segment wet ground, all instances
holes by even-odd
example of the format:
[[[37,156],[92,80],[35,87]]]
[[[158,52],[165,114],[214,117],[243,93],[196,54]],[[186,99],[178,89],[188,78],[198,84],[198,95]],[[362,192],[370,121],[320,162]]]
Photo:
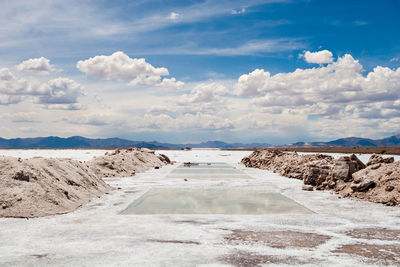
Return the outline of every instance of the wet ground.
[[[89,266],[97,265],[162,266],[268,266],[272,265],[337,266],[400,266],[400,208],[342,198],[327,192],[301,190],[301,181],[282,177],[273,173],[256,169],[249,169],[238,163],[248,152],[232,151],[166,151],[169,157],[180,162],[174,165],[140,174],[134,177],[106,179],[117,189],[69,214],[32,219],[0,219],[0,266],[21,265],[40,266],[44,265]],[[183,167],[182,161],[200,162],[199,166]]]

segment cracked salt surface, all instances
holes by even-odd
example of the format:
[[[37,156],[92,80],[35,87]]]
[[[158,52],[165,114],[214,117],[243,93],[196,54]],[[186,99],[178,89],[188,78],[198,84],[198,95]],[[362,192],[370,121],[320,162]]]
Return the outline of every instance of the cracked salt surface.
[[[72,213],[35,219],[0,219],[0,265],[47,265],[82,266],[105,265],[153,266],[208,266],[225,265],[248,266],[268,265],[343,266],[375,266],[379,265],[400,266],[400,245],[399,234],[400,208],[350,199],[342,199],[326,191],[316,191],[310,192],[301,190],[302,181],[283,177],[268,171],[247,168],[237,163],[251,152],[239,151],[194,150],[190,151],[159,151],[179,162],[226,162],[250,178],[236,179],[223,177],[198,179],[166,178],[179,164],[139,174],[133,177],[105,179],[112,186],[121,188],[90,202]],[[191,190],[225,189],[238,190],[251,187],[263,191],[281,194],[315,213],[309,214],[264,214],[260,215],[222,214],[178,214],[120,215],[130,204],[155,188],[175,188]],[[72,156],[79,160],[85,160],[97,153],[89,150],[64,151],[57,151],[57,156],[65,157]],[[55,152],[42,151],[24,152],[24,156],[34,155],[53,156]],[[8,155],[21,155],[20,151],[8,150]]]

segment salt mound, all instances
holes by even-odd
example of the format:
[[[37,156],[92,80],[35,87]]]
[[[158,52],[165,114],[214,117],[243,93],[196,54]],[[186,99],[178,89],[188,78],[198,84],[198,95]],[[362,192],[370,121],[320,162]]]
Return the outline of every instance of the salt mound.
[[[156,155],[154,151],[144,148],[140,149],[136,148],[130,148],[128,149],[118,149],[111,153],[107,153],[103,156],[95,158],[87,162],[87,163],[97,176],[102,177],[126,177],[135,175],[136,173],[143,172],[149,169],[154,168],[159,168],[163,166],[171,163],[170,159],[166,156],[162,154]]]
[[[70,159],[50,159],[38,157],[27,159],[20,159],[12,157],[0,157],[0,217],[35,217],[51,215],[70,212],[85,203],[89,202],[91,198],[100,196],[111,189],[103,180],[99,178],[90,170],[86,164]]]
[[[388,205],[400,205],[400,162],[393,163],[394,159],[390,158],[384,159],[377,155],[372,155],[367,165],[363,163],[354,155],[340,157],[337,161],[330,156],[318,154],[310,155],[298,155],[297,153],[266,149],[254,151],[250,156],[242,159],[242,163],[246,166],[269,170],[280,173],[280,175],[292,178],[302,179],[306,186],[302,186],[304,190],[312,190],[314,185],[318,190],[331,190],[345,197],[354,197],[374,202],[382,203]]]

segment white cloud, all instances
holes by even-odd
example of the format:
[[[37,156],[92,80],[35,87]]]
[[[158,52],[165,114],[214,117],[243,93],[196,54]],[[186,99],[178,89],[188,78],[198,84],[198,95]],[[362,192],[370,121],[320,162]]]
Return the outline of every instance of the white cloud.
[[[50,72],[55,70],[54,66],[50,64],[50,60],[44,57],[39,57],[41,58],[35,58],[24,61],[17,66],[18,71],[23,71],[35,73],[47,74]]]
[[[13,75],[7,68],[0,68],[0,94],[7,95],[2,97],[2,103],[4,104],[8,102],[11,103],[16,103],[23,98],[13,97],[8,97],[11,96],[36,95],[40,93],[37,90],[37,85],[32,82],[22,78],[18,78]]]
[[[130,126],[138,130],[142,131],[147,130],[160,130],[160,129],[169,131],[174,130],[209,130],[218,131],[222,130],[233,129],[234,126],[231,120],[226,118],[222,118],[211,114],[203,114],[199,112],[194,114],[188,113],[183,114],[176,117],[172,117],[166,114],[160,114],[156,115],[150,114],[145,114],[142,119],[135,120],[135,122]]]
[[[190,94],[186,94],[180,97],[179,103],[185,104],[186,103],[208,103],[218,101],[220,98],[220,96],[228,93],[228,89],[223,84],[214,82],[211,82],[207,83],[202,83],[196,86],[191,90]]]
[[[257,69],[252,72],[248,74],[244,74],[239,77],[237,86],[238,88],[238,95],[253,96],[262,95],[263,88],[266,84],[270,77],[270,73],[269,72],[265,72],[264,69]]]
[[[161,77],[169,75],[168,69],[162,67],[160,68],[156,68],[150,64],[143,58],[138,59],[136,58],[131,58],[122,52],[116,52],[109,56],[96,56],[82,61],[78,61],[77,67],[80,71],[85,73],[86,75],[106,79],[113,79],[129,81],[129,85],[154,85],[160,83]]]
[[[382,93],[388,93],[387,88],[380,88],[375,83],[374,90],[368,89],[368,85],[365,81],[372,80],[374,76],[372,72],[370,77],[364,78],[361,73],[363,69],[359,62],[350,55],[347,54],[336,61],[323,67],[307,69],[297,69],[293,72],[285,73],[281,73],[271,76],[269,72],[257,69],[251,73],[243,75],[238,79],[238,86],[237,91],[239,95],[250,96],[264,96],[268,94],[281,95],[292,97],[300,95],[306,99],[310,99],[314,101],[341,101],[345,102],[360,99],[367,97],[366,93],[376,96]],[[363,93],[359,93],[364,89]]]
[[[252,102],[253,103],[260,106],[270,107],[289,106],[299,106],[306,105],[314,103],[313,102],[305,100],[302,96],[298,96],[276,95],[267,95],[262,97],[254,99]]]
[[[390,59],[390,62],[396,62],[400,61],[400,58],[398,57],[394,57]]]
[[[178,90],[183,88],[184,84],[185,83],[181,81],[177,81],[176,78],[172,77],[173,78],[162,78],[164,79],[160,82],[162,83],[157,84],[157,86],[168,89],[174,89]]]
[[[321,51],[315,52],[305,51],[304,54],[301,55],[307,63],[323,64],[328,63],[332,63],[334,59],[333,58],[333,53],[327,50],[323,50]]]
[[[193,88],[190,92],[178,97],[169,97],[148,109],[143,117],[137,117],[128,127],[143,132],[176,131],[221,132],[247,136],[252,135],[261,138],[274,135],[275,139],[298,141],[311,136],[312,140],[324,140],[346,136],[364,136],[373,137],[379,134],[374,129],[381,129],[380,133],[388,131],[396,131],[395,127],[387,122],[396,123],[400,117],[400,68],[396,70],[378,66],[369,73],[365,73],[361,64],[350,55],[346,55],[324,66],[296,70],[288,73],[280,73],[273,75],[262,69],[241,76],[236,82],[236,92],[240,97],[230,95],[231,84],[227,81],[210,81],[197,84],[186,83],[185,88]]]
[[[42,83],[36,80],[29,80],[22,78],[18,78],[11,73],[7,68],[2,68],[0,71],[0,104],[3,105],[16,104],[26,99],[34,99],[36,103],[43,104],[49,109],[81,109],[80,104],[78,104],[78,97],[84,95],[83,87],[79,84],[72,80],[67,78],[58,78]]]
[[[8,70],[10,69],[5,68],[1,68],[0,71],[0,80],[5,81],[9,81],[15,79],[14,75]]]
[[[70,104],[44,104],[44,108],[48,110],[63,110],[67,111],[76,110],[84,110],[87,108],[86,106],[81,104],[82,103],[74,103]]]
[[[175,12],[171,12],[169,16],[170,21],[171,20],[175,20],[179,18],[180,14]]]
[[[82,86],[76,82],[70,79],[66,78],[58,78],[51,80],[46,83],[41,85],[39,89],[41,93],[39,99],[39,103],[44,104],[74,104],[78,102],[78,97],[84,95],[84,92]]]
[[[376,129],[389,120],[393,121],[400,117],[400,68],[394,70],[386,67],[377,66],[370,72],[365,75],[362,65],[350,55],[347,54],[328,64],[317,68],[300,69],[287,73],[280,73],[273,75],[261,69],[257,69],[250,73],[242,75],[238,80],[236,91],[238,95],[250,97],[250,101],[256,106],[248,112],[254,118],[261,115],[256,114],[268,113],[269,127],[276,127],[283,131],[285,127],[289,127],[288,122],[298,126],[303,125],[315,133],[326,138],[330,136],[337,137],[351,135],[365,136],[366,130],[371,135],[371,129]],[[249,123],[248,126],[259,128],[266,127],[258,122]],[[317,119],[310,124],[308,120],[309,115],[315,115]],[[368,128],[373,119],[375,126]],[[276,108],[280,108],[279,112],[274,112]],[[341,125],[336,122],[342,120]],[[272,125],[274,120],[277,125]],[[382,128],[382,132],[387,130]]]

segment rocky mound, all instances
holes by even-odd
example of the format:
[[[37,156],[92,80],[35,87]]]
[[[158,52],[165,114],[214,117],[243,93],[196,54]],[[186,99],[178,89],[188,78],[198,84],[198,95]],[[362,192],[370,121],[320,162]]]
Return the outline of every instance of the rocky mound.
[[[111,153],[107,152],[104,156],[96,157],[91,160],[87,162],[91,170],[93,170],[96,175],[100,177],[125,177],[132,176],[139,172],[143,172],[149,169],[154,168],[159,168],[163,166],[171,163],[170,159],[166,156],[162,154],[156,155],[154,151],[144,148],[140,149],[136,148],[130,148],[128,149],[118,149]]]
[[[49,159],[37,157],[29,159],[20,159],[12,157],[0,157],[0,217],[36,217],[70,212],[85,203],[89,202],[91,198],[100,196],[111,189],[103,180],[99,178],[90,170],[86,164],[74,160],[66,159]]]
[[[384,162],[371,165],[364,169],[357,172],[353,173],[351,181],[343,186],[335,188],[337,192],[346,197],[350,196],[374,202],[381,203],[388,205],[400,205],[400,161],[392,163],[384,163]]]
[[[294,152],[284,152],[277,150],[256,150],[248,157],[243,158],[242,162],[245,166],[274,171],[285,177],[300,179],[304,180],[306,184],[315,185],[325,180],[334,163],[334,158],[330,156],[321,154],[299,155]]]
[[[318,154],[310,155],[301,155],[291,152],[284,152],[276,150],[259,150],[254,152],[248,157],[242,159],[242,163],[248,167],[254,167],[273,171],[290,178],[302,179],[305,185],[302,189],[311,190],[315,187],[319,190],[332,190],[340,194],[345,197],[354,197],[388,205],[400,205],[400,162],[394,163],[394,158],[383,158],[377,155],[373,154],[366,165],[362,162],[354,155],[340,157],[337,161],[330,156]]]

